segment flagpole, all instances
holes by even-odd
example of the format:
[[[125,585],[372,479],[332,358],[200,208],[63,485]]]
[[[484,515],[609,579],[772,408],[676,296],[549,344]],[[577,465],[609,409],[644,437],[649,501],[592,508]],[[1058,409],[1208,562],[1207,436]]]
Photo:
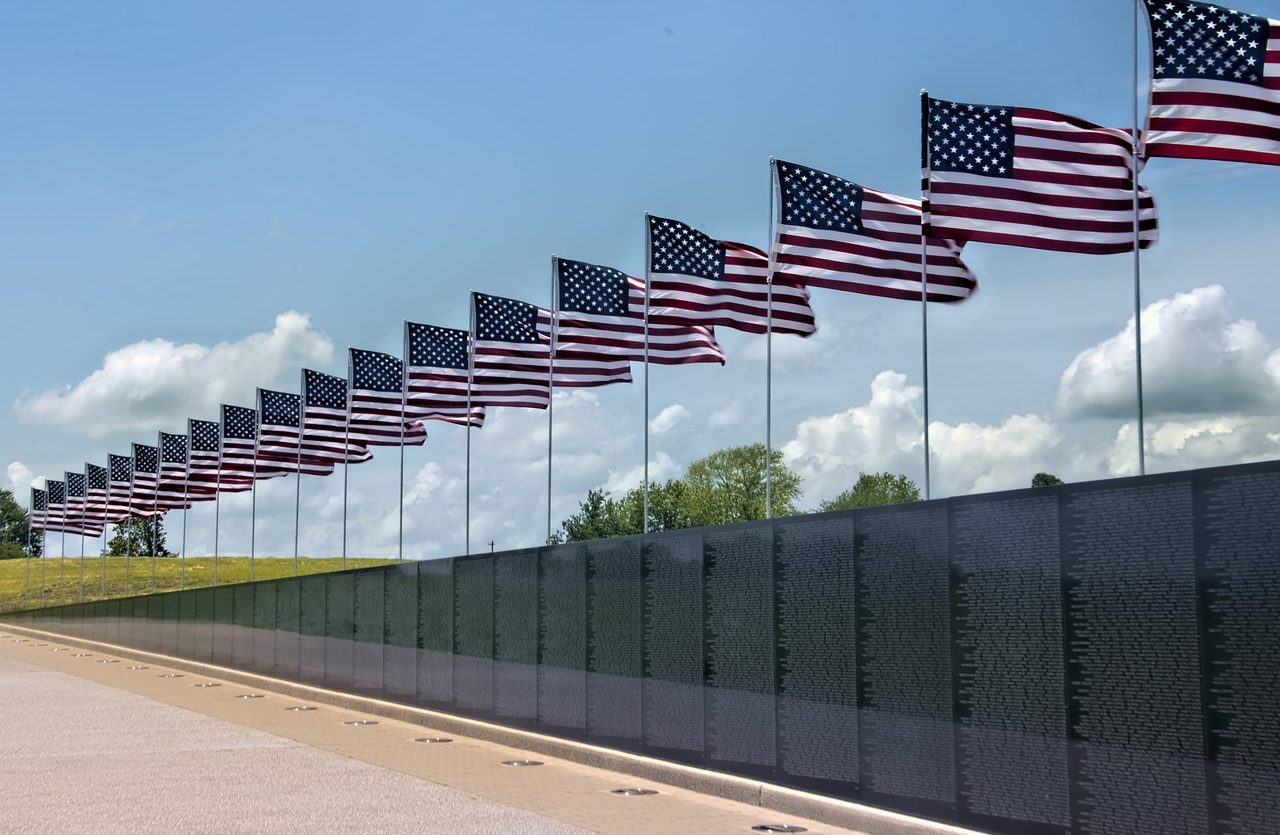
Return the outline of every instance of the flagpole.
[[[547,529],[546,544],[551,545],[552,527],[552,470],[553,424],[555,356],[558,325],[557,309],[558,305],[555,271],[556,257],[552,254],[550,328],[550,350],[548,364],[549,383],[547,464]]]
[[[88,512],[88,479],[86,472],[84,483],[84,500],[81,513],[80,538],[80,562],[78,598],[78,602],[83,602],[84,594],[85,560],[85,529],[87,521]]]
[[[128,596],[130,589],[130,562],[132,554],[132,532],[130,528],[126,535],[126,552],[124,582],[125,596]],[[129,494],[127,500],[128,514],[125,521],[128,522],[132,517],[133,482],[136,477],[136,462],[131,459],[131,468]]]
[[[773,265],[774,209],[775,193],[773,172],[775,161],[771,156],[769,163],[769,217],[767,226],[768,246],[766,284],[767,296],[766,319],[766,444],[765,481],[765,519],[772,519],[772,438],[771,434],[772,422],[772,334],[773,293],[772,284]]]
[[[59,582],[59,606],[65,602],[65,592],[64,588],[65,572],[65,539],[67,520],[67,499],[66,486],[64,481],[63,517],[60,527],[61,538],[60,549]]]
[[[642,533],[648,533],[650,517],[649,511],[650,499],[649,467],[650,433],[650,363],[649,359],[651,272],[651,243],[650,214],[645,212],[645,294],[644,317],[644,401],[643,414],[644,432],[643,455],[643,480]]]
[[[157,563],[157,552],[159,548],[160,522],[160,515],[158,507],[159,486],[161,465],[160,460],[160,448],[157,446],[156,474],[155,491],[153,495],[153,510],[154,524],[152,529],[153,539],[151,546],[151,574],[149,592],[155,594],[155,578]]]
[[[349,465],[350,452],[349,445],[351,417],[351,350],[349,345],[347,354],[348,362],[346,392],[346,407],[344,437],[343,513],[342,520],[342,539],[341,566],[344,570],[347,565],[347,525],[348,503]]]
[[[40,561],[40,590],[41,608],[45,608],[46,588],[46,566],[48,545],[47,528],[48,519],[50,515],[48,509],[49,505],[46,492],[46,513],[45,528],[43,528],[41,533],[42,555]],[[46,482],[46,490],[47,492],[47,480]]]
[[[185,589],[185,568],[186,548],[189,501],[189,478],[191,443],[191,432],[190,419],[188,419],[188,431],[184,446],[184,473],[183,512],[182,516],[183,528],[180,550],[180,589]]]
[[[475,327],[474,304],[474,292],[470,291],[469,296],[468,364],[467,407],[465,476],[464,554],[470,555],[470,515],[471,493],[471,441],[473,425],[471,413],[472,407],[472,394],[474,371],[474,339]]]
[[[921,143],[922,183],[921,250],[920,263],[921,287],[921,317],[923,400],[924,480],[926,501],[931,498],[931,475],[929,421],[928,316],[928,270],[927,259],[929,208],[930,157],[928,143],[928,95],[926,90],[921,89]]]
[[[32,538],[34,523],[34,497],[29,487],[29,508],[27,516],[27,548],[23,592],[22,597],[24,608],[27,604],[29,595],[30,573],[30,562],[33,557]]]
[[[250,573],[250,582],[255,581],[256,531],[256,498],[257,466],[259,450],[259,441],[261,430],[261,408],[262,404],[261,389],[258,389],[258,394],[253,425],[254,437],[253,458],[251,466],[251,522]]]
[[[306,372],[302,369],[300,389],[301,393],[299,404],[299,421],[297,443],[297,450],[295,496],[295,531],[294,554],[294,577],[298,576],[299,568],[300,499],[302,450],[305,427],[305,416],[307,397]],[[344,449],[344,459],[347,453]]]
[[[408,324],[406,320],[403,330],[401,394],[402,398],[400,416],[399,479],[398,526],[398,552],[397,561],[403,561],[403,515],[405,445],[407,396],[407,373],[409,353],[408,330]]]
[[[106,476],[106,495],[104,503],[102,545],[100,560],[101,575],[100,588],[100,597],[105,598],[106,592],[107,563],[109,548],[109,540],[106,534],[110,526],[108,518],[110,514],[110,500],[112,493],[112,485],[110,473],[110,461],[108,457],[108,470]]]
[[[215,472],[215,531],[212,579],[212,586],[218,585],[219,534],[220,522],[220,504],[222,461],[223,455],[222,422],[220,413],[218,432],[218,459]]]
[[[1133,263],[1134,327],[1138,460],[1139,475],[1146,474],[1145,433],[1141,324],[1141,280],[1140,237],[1140,197],[1138,177],[1138,163],[1141,137],[1138,125],[1140,109],[1139,68],[1139,8],[1142,0],[1133,0],[1133,162],[1132,167]]]

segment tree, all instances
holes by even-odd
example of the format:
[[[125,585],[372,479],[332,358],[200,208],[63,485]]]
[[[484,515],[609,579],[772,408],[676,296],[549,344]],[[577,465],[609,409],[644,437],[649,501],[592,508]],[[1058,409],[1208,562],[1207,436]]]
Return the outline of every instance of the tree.
[[[650,485],[648,515],[650,532],[764,519],[764,445],[756,444],[722,450],[693,463],[683,477]],[[563,522],[557,540],[580,541],[641,533],[644,529],[644,490],[636,486],[617,499],[601,489],[592,489],[581,503],[578,511]],[[782,462],[781,452],[775,450],[772,492],[773,516],[794,515],[800,492],[800,478]]]
[[[15,500],[10,490],[0,490],[0,559],[18,558],[28,556],[28,513]],[[32,555],[40,555],[40,531],[30,532]]]
[[[1066,483],[1055,475],[1049,473],[1041,472],[1034,475],[1031,484],[1032,488],[1039,487],[1044,487],[1060,485]]]
[[[822,502],[819,511],[845,510],[920,501],[921,495],[918,486],[905,475],[886,472],[874,473],[860,472],[858,478],[853,487],[843,492],[833,499]]]
[[[153,518],[131,517],[116,525],[114,536],[110,539],[104,552],[104,556],[147,556],[170,557],[175,555],[166,550],[164,529],[162,520]]]

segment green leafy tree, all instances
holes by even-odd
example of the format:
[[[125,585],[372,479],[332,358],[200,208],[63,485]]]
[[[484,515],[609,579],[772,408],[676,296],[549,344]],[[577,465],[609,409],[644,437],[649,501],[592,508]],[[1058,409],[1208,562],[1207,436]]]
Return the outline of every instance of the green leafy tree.
[[[28,556],[28,515],[25,509],[15,500],[10,490],[0,490],[0,559],[18,558]],[[31,534],[31,549],[34,555],[40,555],[40,532],[36,531]]]
[[[820,511],[844,510],[914,502],[921,500],[921,494],[917,485],[905,475],[886,472],[874,473],[860,472],[858,478],[853,487],[841,493],[833,499],[821,502]]]
[[[683,477],[651,485],[649,496],[649,531],[661,531],[760,519],[764,518],[764,445],[758,444],[722,450],[693,463]],[[590,490],[577,512],[564,521],[556,540],[579,541],[641,533],[644,528],[644,490],[637,486],[617,499],[601,489]],[[774,451],[773,496],[774,516],[794,515],[800,494],[800,478],[783,463],[781,453]]]
[[[1065,484],[1063,480],[1050,473],[1041,472],[1034,475],[1031,484],[1032,487],[1045,487]]]
[[[166,549],[163,521],[159,519],[146,519],[139,517],[130,517],[115,526],[115,532],[104,551],[104,556],[147,556],[170,557],[175,555]]]

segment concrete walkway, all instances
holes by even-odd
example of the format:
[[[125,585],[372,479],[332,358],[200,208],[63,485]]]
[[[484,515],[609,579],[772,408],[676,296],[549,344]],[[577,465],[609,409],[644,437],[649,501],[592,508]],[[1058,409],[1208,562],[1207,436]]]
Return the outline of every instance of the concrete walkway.
[[[540,816],[247,727],[243,727],[0,655],[0,729],[0,831],[37,833],[166,832],[498,832],[571,833],[584,831]]]
[[[748,833],[758,824],[787,823],[817,834],[853,831],[663,784],[650,784],[603,769],[344,708],[322,704],[302,713],[285,709],[305,702],[282,694],[163,665],[159,660],[135,661],[101,647],[84,650],[50,636],[0,628],[0,831],[49,833],[164,832],[348,832],[651,833],[655,832]],[[612,790],[639,786],[658,793],[619,797]],[[543,767],[509,767],[504,760],[538,759]],[[420,744],[417,738],[452,735],[449,744]],[[877,832],[920,831],[913,826],[876,827]]]

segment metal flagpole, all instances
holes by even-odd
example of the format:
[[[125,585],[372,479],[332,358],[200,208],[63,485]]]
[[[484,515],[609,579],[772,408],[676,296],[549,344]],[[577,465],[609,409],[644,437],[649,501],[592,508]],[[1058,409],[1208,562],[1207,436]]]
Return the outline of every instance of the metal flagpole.
[[[650,408],[650,366],[649,357],[651,270],[651,243],[650,214],[645,212],[645,289],[644,312],[644,346],[643,350],[644,364],[644,402],[643,419],[644,423],[643,466],[643,475],[642,532],[647,534],[649,530],[649,509],[650,499],[649,466],[650,424],[649,416]]]
[[[766,280],[767,301],[766,316],[766,444],[765,481],[765,519],[772,519],[772,441],[771,436],[772,414],[772,323],[773,301],[772,278],[773,269],[774,205],[775,196],[774,181],[774,171],[775,159],[771,157],[769,163],[769,218],[767,226],[768,246],[768,258]]]
[[[60,546],[59,585],[59,604],[62,605],[65,601],[64,595],[65,595],[64,583],[65,575],[65,539],[67,520],[67,499],[66,486],[64,481],[64,490],[63,517],[60,526],[61,539]]]
[[[191,430],[190,419],[188,419],[188,431],[185,443],[184,462],[183,515],[182,513],[183,529],[180,550],[180,589],[185,589],[185,565],[189,498],[189,475],[191,452]]]
[[[223,456],[222,423],[221,406],[220,408],[218,434],[218,458],[215,473],[215,530],[212,578],[212,585],[216,587],[218,580],[219,540],[220,518],[220,507],[222,460]]]
[[[261,410],[262,404],[261,389],[258,389],[258,400],[255,411],[253,428],[254,434],[254,443],[253,460],[251,466],[251,523],[250,572],[250,582],[255,581],[256,531],[256,478],[259,442],[261,427]]]
[[[109,548],[109,540],[107,536],[109,525],[108,519],[110,512],[110,500],[112,493],[112,486],[110,472],[110,459],[108,459],[108,468],[106,486],[106,495],[104,502],[102,543],[102,552],[100,556],[101,579],[100,584],[100,597],[106,597],[107,559]]]
[[[153,539],[151,545],[151,574],[149,590],[151,594],[155,592],[155,577],[157,565],[157,553],[159,549],[160,526],[161,520],[158,505],[159,483],[161,465],[160,460],[160,450],[157,446],[156,477],[155,492],[153,496],[153,512],[154,524],[152,528]]]
[[[349,345],[347,354],[348,362],[346,392],[346,407],[344,437],[344,467],[343,490],[342,541],[341,566],[344,570],[347,565],[347,524],[348,502],[349,464],[349,446],[351,415],[351,350]]]
[[[398,548],[397,561],[403,561],[403,515],[405,446],[407,395],[407,370],[409,357],[408,322],[405,320],[403,330],[401,394],[402,398],[400,416],[399,481],[398,526]]]
[[[48,546],[47,529],[47,521],[49,516],[48,507],[48,501],[46,497],[46,524],[41,533],[42,554],[40,561],[40,596],[42,609],[46,605],[45,601],[46,593],[46,566]]]
[[[305,416],[307,397],[306,374],[304,369],[301,373],[301,379],[299,407],[299,423],[298,427],[296,473],[297,478],[295,488],[295,531],[294,554],[294,576],[297,577],[299,572],[299,542],[300,520],[300,492],[302,472],[301,466],[303,441],[305,426]]]
[[[923,398],[924,479],[925,499],[931,498],[931,472],[929,426],[929,385],[928,362],[928,280],[927,247],[928,240],[930,159],[928,143],[928,95],[926,90],[921,89],[921,145],[922,179],[921,253],[920,260],[921,290],[922,362]]]
[[[556,256],[552,255],[551,306],[550,313],[551,323],[550,350],[548,363],[549,383],[548,426],[547,487],[547,529],[546,544],[552,544],[552,467],[553,421],[555,357],[558,321],[557,312],[558,304],[555,273]]]
[[[26,607],[29,595],[30,573],[30,562],[32,558],[32,540],[34,509],[34,497],[29,487],[29,508],[27,516],[27,527],[25,572],[22,598],[24,606]]]
[[[128,596],[130,589],[130,562],[132,555],[132,526],[128,527],[126,537],[126,551],[124,581],[125,595]],[[128,513],[124,522],[128,523],[132,517],[133,482],[136,477],[136,471],[133,469],[135,462],[131,460],[131,470],[129,491],[127,501]],[[119,530],[118,524],[116,529]]]
[[[1140,475],[1145,475],[1146,468],[1145,447],[1145,425],[1143,380],[1141,322],[1140,197],[1138,177],[1138,165],[1141,137],[1138,125],[1140,108],[1139,71],[1139,8],[1142,4],[1142,0],[1133,0],[1133,163],[1132,167],[1133,261],[1134,327],[1135,352],[1138,462]]]
[[[474,339],[475,327],[474,304],[474,291],[470,291],[469,300],[468,363],[466,445],[464,538],[464,553],[470,555],[470,511],[471,489],[471,440],[473,427],[471,414],[472,408],[472,393],[474,373]]]
[[[86,471],[84,485],[84,499],[81,513],[80,536],[80,566],[79,577],[78,602],[83,602],[84,596],[85,562],[85,530],[88,519],[88,477]]]

